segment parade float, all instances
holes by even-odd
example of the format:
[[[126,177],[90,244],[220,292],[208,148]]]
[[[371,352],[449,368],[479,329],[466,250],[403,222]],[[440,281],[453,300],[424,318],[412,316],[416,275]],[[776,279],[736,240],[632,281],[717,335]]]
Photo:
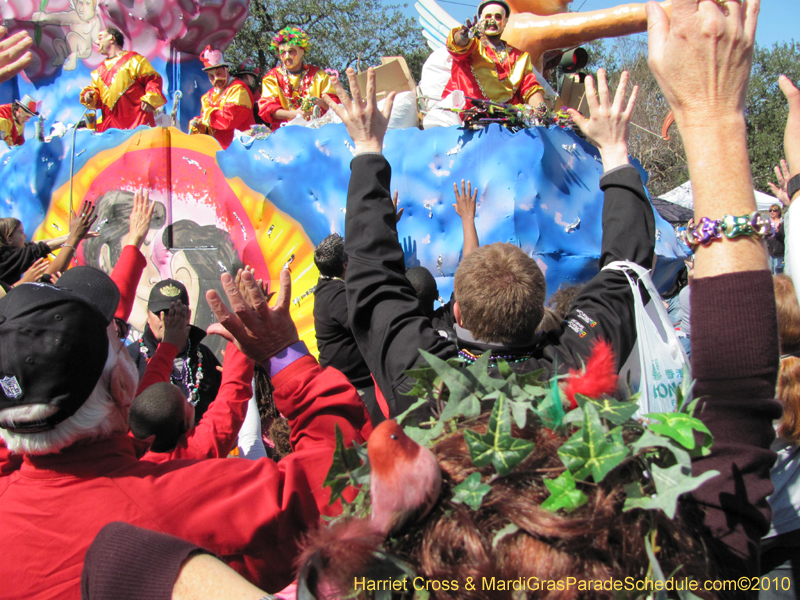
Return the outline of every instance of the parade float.
[[[0,104],[29,94],[42,102],[43,140],[36,139],[33,120],[27,127],[25,145],[0,151],[4,216],[15,216],[37,240],[62,235],[68,228],[70,211],[88,198],[97,204],[99,237],[82,242],[76,260],[110,271],[127,230],[133,192],[146,187],[158,205],[143,251],[148,261],[131,321],[135,328],[143,328],[149,287],[169,276],[183,281],[190,292],[194,324],[205,327],[212,318],[203,298],[205,290],[219,287],[219,275],[249,264],[259,277],[276,285],[280,269],[289,264],[292,271],[292,313],[302,338],[314,349],[313,290],[318,278],[312,250],[330,232],[344,233],[346,198],[353,148],[343,124],[329,124],[319,127],[284,126],[270,135],[240,135],[226,151],[210,136],[185,134],[189,120],[200,113],[200,96],[210,87],[197,56],[207,45],[224,49],[247,17],[248,1],[162,3],[79,0],[7,0],[0,8],[9,30],[27,29],[34,38],[34,61],[24,74],[0,86]],[[518,245],[537,261],[546,277],[549,294],[564,284],[584,283],[596,273],[600,249],[603,196],[598,186],[602,170],[596,149],[574,133],[555,124],[511,130],[497,123],[480,127],[399,128],[388,131],[384,151],[393,169],[392,185],[405,212],[397,227],[409,266],[424,265],[435,275],[442,300],[449,298],[462,247],[461,223],[453,205],[453,182],[469,179],[479,188],[476,224],[481,243],[508,242]],[[158,127],[98,132],[73,127],[86,116],[77,94],[103,59],[86,44],[97,27],[117,26],[163,77],[167,105]],[[560,15],[567,3],[529,0],[529,6],[517,1],[509,27],[514,44],[543,58],[546,51],[602,37],[640,31],[645,27],[641,5],[629,5],[588,20],[579,13]],[[656,213],[658,265],[654,280],[668,288],[685,257],[671,226]],[[431,0],[418,7],[431,47],[439,47],[452,20]],[[562,21],[566,44],[551,32],[543,44],[536,23]]]

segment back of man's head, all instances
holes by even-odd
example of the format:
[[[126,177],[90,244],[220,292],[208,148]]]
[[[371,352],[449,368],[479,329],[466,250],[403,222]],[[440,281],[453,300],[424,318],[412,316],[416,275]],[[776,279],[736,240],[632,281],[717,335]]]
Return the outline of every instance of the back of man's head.
[[[455,299],[458,304],[463,325],[477,340],[514,346],[533,344],[536,328],[543,316],[546,284],[543,274],[534,260],[518,247],[507,243],[496,243],[475,249],[463,259],[456,272],[454,282]]]
[[[130,412],[130,430],[137,439],[145,439],[151,436],[155,436],[151,449],[156,452],[167,452],[173,450],[181,437],[187,432],[187,401],[179,388],[171,383],[159,382],[148,387],[134,399]]]
[[[422,266],[418,266],[410,268],[406,272],[406,276],[415,290],[423,311],[427,316],[431,316],[434,311],[434,302],[439,296],[438,288],[435,279],[429,270]]]
[[[56,452],[84,438],[96,439],[127,431],[127,412],[138,380],[136,370],[111,324],[119,299],[119,292],[113,281],[103,272],[89,267],[76,267],[67,271],[59,280],[57,285],[24,284],[13,289],[0,302],[0,434],[11,451],[24,454],[46,454]]]
[[[314,254],[314,262],[322,276],[331,277],[343,277],[345,266],[347,259],[344,249],[344,240],[339,234],[333,233],[323,239],[315,249]]]

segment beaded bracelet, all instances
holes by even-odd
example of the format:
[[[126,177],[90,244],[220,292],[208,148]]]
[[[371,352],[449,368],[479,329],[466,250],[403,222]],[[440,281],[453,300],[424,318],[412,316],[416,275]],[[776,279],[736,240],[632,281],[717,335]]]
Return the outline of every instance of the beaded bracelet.
[[[723,235],[729,239],[741,236],[754,236],[762,239],[774,234],[773,233],[770,223],[762,217],[757,210],[750,214],[741,216],[727,215],[717,220],[712,220],[707,217],[702,217],[697,225],[688,228],[686,237],[688,244],[692,247],[702,244],[707,245],[718,239],[722,239]]]

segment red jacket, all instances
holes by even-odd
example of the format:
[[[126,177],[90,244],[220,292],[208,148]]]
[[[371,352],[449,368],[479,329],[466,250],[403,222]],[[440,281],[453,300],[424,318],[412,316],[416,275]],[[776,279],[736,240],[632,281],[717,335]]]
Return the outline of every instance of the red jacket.
[[[135,440],[122,433],[97,441],[80,442],[55,455],[25,456],[21,470],[0,479],[0,537],[10,552],[0,563],[0,599],[79,599],[81,571],[86,550],[100,529],[111,521],[121,521],[181,537],[210,550],[261,588],[274,593],[292,582],[297,535],[318,521],[321,507],[326,505],[330,490],[321,486],[332,459],[335,424],[342,430],[346,442],[359,438],[358,429],[364,425],[365,412],[356,391],[339,371],[321,368],[311,356],[303,356],[274,376],[276,406],[291,421],[293,453],[277,464],[268,459],[176,460],[158,464],[138,459]]]
[[[181,438],[174,450],[167,452],[158,452],[148,451],[141,459],[153,462],[161,462],[178,459],[225,458],[236,444],[238,434],[245,417],[249,400],[252,395],[253,362],[232,343],[228,343],[226,348],[222,380],[216,399],[211,403],[198,424]],[[174,359],[178,351],[174,345],[162,342],[148,365],[137,392],[141,393],[148,386],[158,382],[169,382]],[[161,353],[165,360],[155,363]]]
[[[147,263],[145,257],[135,245],[125,245],[122,249],[120,256],[110,276],[120,291],[120,300],[115,316],[127,321],[130,316],[136,297],[136,291],[144,269]]]

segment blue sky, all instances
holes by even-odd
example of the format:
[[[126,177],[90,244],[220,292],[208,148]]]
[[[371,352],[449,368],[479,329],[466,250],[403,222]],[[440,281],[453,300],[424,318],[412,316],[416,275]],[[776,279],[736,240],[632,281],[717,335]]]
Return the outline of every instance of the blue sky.
[[[793,39],[800,40],[800,35],[795,34],[797,24],[800,19],[800,3],[796,0],[762,0],[761,10],[757,35],[757,44],[770,46],[777,42],[787,42]],[[467,0],[437,0],[441,7],[461,22],[474,13],[474,8],[480,3]],[[571,8],[575,10],[595,10],[614,6],[625,3],[624,0],[617,1],[607,0],[573,0]],[[416,19],[417,15],[413,1],[409,1],[403,13]],[[398,4],[389,0],[382,0],[387,4]]]

